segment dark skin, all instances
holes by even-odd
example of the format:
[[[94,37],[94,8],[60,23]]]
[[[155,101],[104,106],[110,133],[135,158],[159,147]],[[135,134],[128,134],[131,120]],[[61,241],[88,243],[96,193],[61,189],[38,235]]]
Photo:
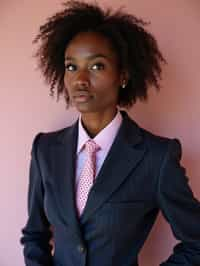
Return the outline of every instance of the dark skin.
[[[119,63],[118,58],[109,40],[101,34],[93,32],[81,32],[74,37],[66,48],[65,53],[65,70],[64,83],[69,95],[70,101],[81,114],[83,125],[90,137],[94,137],[105,127],[110,123],[116,114],[117,109],[119,89],[123,82],[127,83],[128,77],[128,71],[119,69]]]

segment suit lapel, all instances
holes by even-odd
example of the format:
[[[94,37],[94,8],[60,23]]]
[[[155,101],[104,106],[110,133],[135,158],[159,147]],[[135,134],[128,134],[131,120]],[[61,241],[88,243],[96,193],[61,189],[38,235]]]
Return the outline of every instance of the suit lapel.
[[[74,191],[75,173],[76,151],[78,127],[77,121],[70,129],[64,131],[59,137],[57,143],[51,146],[50,153],[52,165],[54,165],[53,170],[54,189],[58,207],[59,209],[60,215],[63,219],[64,223],[70,226],[70,232],[75,233],[77,237],[77,241],[80,242],[81,236],[80,228],[76,212],[75,203],[75,195]]]
[[[123,119],[122,125],[110,150],[96,179],[96,181],[90,191],[86,205],[86,206],[81,217],[81,223],[85,223],[97,209],[101,206],[124,181],[128,175],[137,165],[142,159],[145,153],[144,144],[141,149],[136,148],[136,144],[141,143],[142,139],[139,128],[135,122],[130,119],[126,113],[122,111]]]

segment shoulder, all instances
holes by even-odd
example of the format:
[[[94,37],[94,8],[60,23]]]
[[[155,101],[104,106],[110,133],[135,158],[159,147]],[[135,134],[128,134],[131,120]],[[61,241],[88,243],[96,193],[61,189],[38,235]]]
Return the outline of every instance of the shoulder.
[[[181,149],[181,142],[179,138],[175,137],[169,137],[163,136],[153,133],[150,131],[140,127],[140,130],[145,142],[148,149],[149,150],[159,154],[165,154],[170,151],[182,150]]]
[[[182,145],[180,140],[177,136],[173,137],[162,136],[158,134],[154,133],[147,129],[141,126],[136,122],[133,119],[129,118],[129,128],[128,133],[131,134],[131,132],[137,132],[137,134],[132,136],[129,135],[130,138],[134,138],[136,136],[140,136],[141,141],[139,145],[141,145],[147,152],[147,153],[152,161],[162,162],[166,156],[170,156],[180,160],[182,155]]]
[[[164,171],[168,171],[170,168],[170,173],[174,173],[176,169],[180,169],[180,162],[182,155],[182,145],[180,141],[177,137],[169,137],[161,136],[139,126],[138,127],[143,140],[141,143],[145,146],[146,152],[146,157],[148,164],[149,173],[150,173],[155,177],[159,177],[160,173]]]
[[[75,123],[71,125],[70,126],[53,131],[43,132],[39,132],[33,137],[32,146],[32,150],[35,149],[44,149],[53,145],[56,145],[63,142],[68,135],[72,135],[75,133],[76,129],[76,123]]]
[[[149,166],[149,168],[154,175],[158,177],[160,170],[166,167],[172,167],[179,168],[182,155],[182,145],[180,141],[177,137],[172,138],[158,135],[159,134],[152,133],[152,132],[141,127],[139,127],[140,132],[143,137],[143,142],[146,147],[147,155]]]

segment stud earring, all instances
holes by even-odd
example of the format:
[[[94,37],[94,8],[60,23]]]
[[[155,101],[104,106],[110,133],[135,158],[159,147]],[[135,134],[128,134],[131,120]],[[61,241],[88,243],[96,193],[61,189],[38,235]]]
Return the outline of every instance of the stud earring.
[[[125,88],[126,86],[126,80],[123,80],[123,82],[121,86],[123,87],[121,88]]]

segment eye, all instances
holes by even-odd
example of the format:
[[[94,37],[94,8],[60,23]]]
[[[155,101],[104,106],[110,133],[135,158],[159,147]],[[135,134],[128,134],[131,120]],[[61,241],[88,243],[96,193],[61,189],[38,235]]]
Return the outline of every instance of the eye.
[[[102,63],[97,63],[93,64],[91,68],[95,70],[101,70],[105,68],[104,64]]]
[[[68,63],[70,64],[65,65],[65,69],[68,71],[73,71],[77,68],[76,67],[74,64]]]

